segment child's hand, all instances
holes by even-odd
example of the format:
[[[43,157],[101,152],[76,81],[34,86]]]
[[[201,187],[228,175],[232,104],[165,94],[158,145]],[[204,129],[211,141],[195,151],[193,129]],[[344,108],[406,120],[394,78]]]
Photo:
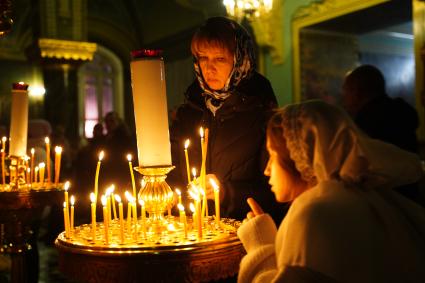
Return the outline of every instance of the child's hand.
[[[247,201],[247,202],[250,207],[252,211],[248,212],[247,217],[249,219],[253,218],[262,214],[264,214],[264,212],[259,204],[252,198],[248,198]]]

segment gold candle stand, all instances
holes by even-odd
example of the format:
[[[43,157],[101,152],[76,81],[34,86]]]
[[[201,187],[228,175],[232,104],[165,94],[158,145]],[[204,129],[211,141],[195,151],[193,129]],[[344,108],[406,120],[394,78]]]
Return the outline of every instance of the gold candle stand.
[[[163,221],[164,219],[163,215],[169,206],[173,205],[173,193],[170,187],[165,180],[167,176],[166,176],[175,166],[156,166],[154,167],[135,167],[134,169],[138,172],[143,175],[142,186],[138,194],[138,199],[143,199],[146,210],[149,214],[150,219],[158,225],[162,226]]]

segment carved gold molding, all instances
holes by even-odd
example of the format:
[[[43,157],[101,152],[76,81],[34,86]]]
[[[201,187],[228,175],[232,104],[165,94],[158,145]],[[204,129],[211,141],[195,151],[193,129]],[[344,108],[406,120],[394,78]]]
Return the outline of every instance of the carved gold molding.
[[[273,64],[279,64],[283,63],[283,37],[282,32],[283,28],[282,11],[282,0],[274,0],[272,10],[268,14],[263,16],[259,18],[253,18],[251,22],[258,45],[262,46],[267,48],[270,54]]]
[[[95,43],[76,41],[61,40],[55,39],[40,38],[38,42],[42,58],[50,58],[70,60],[82,60],[84,61],[93,59],[94,52],[96,51],[97,47]]]
[[[390,1],[391,0],[324,0],[322,1],[316,1],[306,6],[302,6],[293,14],[292,23],[292,37],[293,59],[293,99],[296,103],[301,100],[300,60],[300,42],[299,38],[301,29],[306,27],[312,25],[338,17],[347,14]]]

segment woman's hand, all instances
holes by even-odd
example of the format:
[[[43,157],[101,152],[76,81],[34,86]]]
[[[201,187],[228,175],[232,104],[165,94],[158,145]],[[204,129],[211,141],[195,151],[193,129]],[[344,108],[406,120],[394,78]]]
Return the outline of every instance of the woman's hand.
[[[247,218],[250,219],[260,215],[264,214],[264,212],[259,204],[252,198],[248,198],[247,201],[247,202],[250,207],[252,211],[248,212],[247,214]]]

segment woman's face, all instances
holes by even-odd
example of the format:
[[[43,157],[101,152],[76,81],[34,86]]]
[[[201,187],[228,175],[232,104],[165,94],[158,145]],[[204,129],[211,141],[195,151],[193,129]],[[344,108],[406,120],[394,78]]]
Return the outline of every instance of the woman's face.
[[[233,68],[233,54],[229,50],[217,46],[201,45],[198,50],[197,57],[201,71],[205,81],[210,89],[215,90],[220,90],[224,87],[229,76]]]
[[[277,151],[272,148],[270,144],[269,140],[267,140],[267,149],[269,153],[269,158],[264,174],[269,177],[269,185],[271,185],[271,190],[275,195],[277,202],[288,202],[293,200],[305,189],[300,187],[300,182],[297,182],[295,177],[290,174],[282,167],[279,161],[279,157]]]

